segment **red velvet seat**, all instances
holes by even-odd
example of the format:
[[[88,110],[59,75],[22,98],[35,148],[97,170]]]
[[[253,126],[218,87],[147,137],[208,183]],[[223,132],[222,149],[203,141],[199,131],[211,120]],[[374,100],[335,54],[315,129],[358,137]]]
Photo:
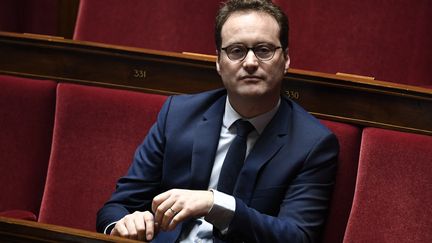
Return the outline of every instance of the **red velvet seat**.
[[[7,76],[0,76],[0,126],[1,130],[0,135],[0,169],[1,173],[0,180],[0,215],[5,216],[32,219],[38,214],[41,202],[50,153],[55,106],[56,84],[55,82],[43,80],[31,80],[22,78]],[[32,213],[23,214],[22,211],[9,211],[7,210],[27,210]]]
[[[215,55],[214,33],[213,33],[215,16],[221,0],[190,0],[186,1],[170,0],[121,0],[123,1],[111,0],[98,1],[90,0],[81,0],[74,35],[74,39],[145,48],[159,50],[179,52],[195,52]]]
[[[430,63],[432,63],[432,30],[431,26],[432,6],[430,0],[408,1],[377,1],[373,0],[357,1],[335,0],[331,1],[309,0],[304,1],[288,0],[272,0],[289,14],[290,22],[290,54],[293,68],[329,73],[341,72],[374,77],[378,80],[421,86],[432,85],[432,78],[430,74]]]
[[[116,180],[125,173],[132,160],[135,149],[142,141],[150,127],[156,119],[157,114],[166,98],[165,96],[71,84],[61,83],[58,88],[57,99],[56,118],[54,128],[53,143],[45,190],[39,217],[40,222],[48,223],[95,231],[95,224],[96,212],[110,196],[115,187]]]
[[[432,197],[432,136],[420,135],[367,127],[363,132],[356,189],[352,209],[345,236],[344,242],[378,242],[382,243],[391,242],[432,242],[432,209],[431,205]]]
[[[359,127],[343,123],[321,120],[325,125],[333,131],[338,138],[340,147],[340,151],[338,159],[338,168],[335,185],[330,206],[330,210],[328,215],[322,242],[329,243],[335,243],[342,242],[344,235],[346,226],[351,209],[355,186],[361,137],[361,128]]]

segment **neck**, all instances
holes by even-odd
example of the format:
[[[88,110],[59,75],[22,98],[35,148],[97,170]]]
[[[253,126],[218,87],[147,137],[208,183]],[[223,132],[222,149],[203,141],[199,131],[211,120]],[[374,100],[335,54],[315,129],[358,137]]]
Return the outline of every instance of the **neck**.
[[[265,97],[258,97],[260,98],[254,97],[253,98],[247,97],[232,97],[228,96],[231,105],[235,111],[245,118],[252,118],[268,112],[274,108],[277,104],[281,96]]]

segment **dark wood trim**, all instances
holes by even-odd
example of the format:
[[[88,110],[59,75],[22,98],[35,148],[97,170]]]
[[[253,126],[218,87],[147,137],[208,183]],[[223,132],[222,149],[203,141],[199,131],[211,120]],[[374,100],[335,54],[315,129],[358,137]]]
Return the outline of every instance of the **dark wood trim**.
[[[166,94],[193,93],[223,87],[215,68],[215,57],[167,52],[79,41],[43,36],[29,36],[11,33],[0,32],[0,73],[42,79],[50,79],[59,81],[135,90],[146,92]],[[351,123],[363,126],[371,126],[432,135],[432,89],[380,81],[291,69],[284,81],[284,92],[310,112],[320,118]]]
[[[123,238],[105,235],[99,233],[66,227],[41,223],[4,217],[0,217],[0,241],[4,242],[66,242],[88,243],[95,242],[93,243],[108,242],[121,242],[128,243],[139,242]]]

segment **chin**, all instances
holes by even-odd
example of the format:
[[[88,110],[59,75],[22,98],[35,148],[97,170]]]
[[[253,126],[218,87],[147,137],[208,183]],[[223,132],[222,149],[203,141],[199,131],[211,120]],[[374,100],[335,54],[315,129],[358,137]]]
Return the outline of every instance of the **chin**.
[[[248,88],[244,89],[239,89],[237,93],[242,97],[247,98],[255,98],[264,96],[269,93],[265,90],[257,88]]]

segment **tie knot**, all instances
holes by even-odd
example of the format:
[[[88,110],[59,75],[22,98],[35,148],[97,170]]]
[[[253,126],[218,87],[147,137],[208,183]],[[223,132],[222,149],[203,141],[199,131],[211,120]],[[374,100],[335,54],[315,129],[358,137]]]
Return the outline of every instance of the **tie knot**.
[[[247,137],[250,132],[255,129],[254,128],[253,125],[248,121],[242,120],[240,119],[236,121],[235,124],[237,131],[237,136],[243,137]]]

